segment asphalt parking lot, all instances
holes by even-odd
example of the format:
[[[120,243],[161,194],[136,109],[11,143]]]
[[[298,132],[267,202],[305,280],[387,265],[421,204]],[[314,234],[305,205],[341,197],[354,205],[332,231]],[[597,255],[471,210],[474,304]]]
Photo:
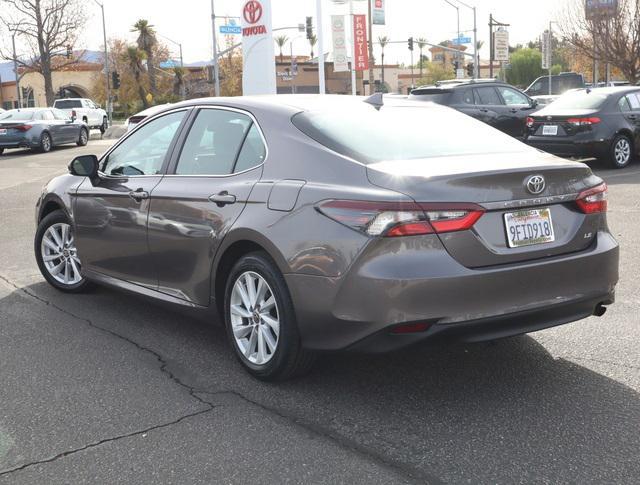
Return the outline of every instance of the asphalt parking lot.
[[[324,357],[307,378],[274,386],[253,380],[235,362],[220,326],[185,317],[128,295],[103,288],[82,296],[60,294],[47,285],[39,273],[32,252],[34,202],[46,180],[64,171],[73,155],[104,152],[109,141],[92,140],[86,148],[60,148],[46,155],[10,150],[0,157],[0,441],[0,484],[58,483],[637,483],[640,476],[640,277],[640,162],[618,172],[592,166],[610,185],[610,224],[621,245],[621,275],[616,304],[603,316],[496,343],[419,348],[388,356],[337,355]]]

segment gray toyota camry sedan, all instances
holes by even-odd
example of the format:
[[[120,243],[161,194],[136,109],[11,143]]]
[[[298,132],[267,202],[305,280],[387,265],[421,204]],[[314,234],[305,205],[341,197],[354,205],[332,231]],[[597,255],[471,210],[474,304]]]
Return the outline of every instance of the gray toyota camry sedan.
[[[176,104],[144,121],[100,157],[84,156],[72,160],[68,173],[49,181],[36,205],[35,255],[45,280],[62,291],[79,292],[96,283],[129,291],[223,321],[236,356],[249,373],[266,380],[282,380],[306,371],[319,351],[348,350],[387,352],[430,339],[480,341],[516,335],[603,314],[613,299],[618,276],[618,245],[606,226],[607,187],[586,165],[539,152],[482,123],[446,107],[393,99],[303,95],[202,99]]]

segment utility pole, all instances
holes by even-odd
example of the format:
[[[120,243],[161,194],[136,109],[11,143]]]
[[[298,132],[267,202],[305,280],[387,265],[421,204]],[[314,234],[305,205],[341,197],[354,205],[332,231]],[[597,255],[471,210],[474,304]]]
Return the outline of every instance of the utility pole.
[[[220,83],[219,74],[218,53],[216,29],[216,19],[214,7],[214,0],[211,0],[211,16],[212,24],[213,46],[213,70],[215,89],[215,96],[220,96]]]
[[[373,40],[373,35],[372,8],[372,4],[371,0],[367,0],[368,8],[368,23],[369,37],[368,41],[369,55],[369,93],[370,95],[374,93],[375,82],[374,75],[374,65]]]
[[[18,71],[16,50],[15,41],[16,29],[12,33],[12,38],[13,58],[14,70],[16,83],[17,93],[18,108],[22,108],[21,93],[19,81],[20,79]]]
[[[104,55],[104,60],[106,83],[106,103],[108,123],[110,125],[112,121],[112,117],[113,111],[112,106],[110,74],[108,55],[108,49],[106,31],[106,24],[105,17],[104,4],[94,0],[97,5],[101,8],[103,29]]]
[[[325,81],[325,63],[323,39],[322,14],[322,0],[316,0],[317,28],[318,57],[318,65],[319,87],[319,94],[326,94]]]
[[[354,19],[353,0],[349,0],[350,17],[350,21],[351,43],[351,77],[352,91],[352,95],[357,95],[357,75],[355,69],[355,42]]]

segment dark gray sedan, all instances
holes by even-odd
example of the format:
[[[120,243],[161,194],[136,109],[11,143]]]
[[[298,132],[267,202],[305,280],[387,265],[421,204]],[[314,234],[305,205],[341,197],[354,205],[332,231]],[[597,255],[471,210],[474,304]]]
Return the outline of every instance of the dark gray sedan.
[[[85,155],[70,162],[69,174],[52,179],[37,202],[35,254],[45,280],[62,291],[78,292],[97,282],[190,310],[221,317],[238,360],[257,378],[284,379],[307,370],[319,350],[389,351],[436,338],[478,341],[516,335],[602,314],[613,301],[618,275],[618,245],[606,226],[607,187],[586,165],[539,152],[476,120],[443,106],[404,101],[331,96],[280,96],[195,100],[175,105],[143,122],[100,158]]]
[[[51,108],[24,108],[10,110],[0,114],[0,156],[6,148],[28,148],[44,152],[48,152],[57,145],[74,143],[80,146],[84,146],[88,143],[89,135],[88,127],[82,122],[68,118],[62,111]]]

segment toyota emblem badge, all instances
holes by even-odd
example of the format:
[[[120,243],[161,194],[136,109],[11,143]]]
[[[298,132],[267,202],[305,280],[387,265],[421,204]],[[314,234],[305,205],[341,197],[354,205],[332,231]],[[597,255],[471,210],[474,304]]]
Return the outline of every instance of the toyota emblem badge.
[[[546,185],[544,177],[540,175],[533,175],[528,178],[525,183],[526,188],[531,194],[536,195],[541,194],[545,189]]]

